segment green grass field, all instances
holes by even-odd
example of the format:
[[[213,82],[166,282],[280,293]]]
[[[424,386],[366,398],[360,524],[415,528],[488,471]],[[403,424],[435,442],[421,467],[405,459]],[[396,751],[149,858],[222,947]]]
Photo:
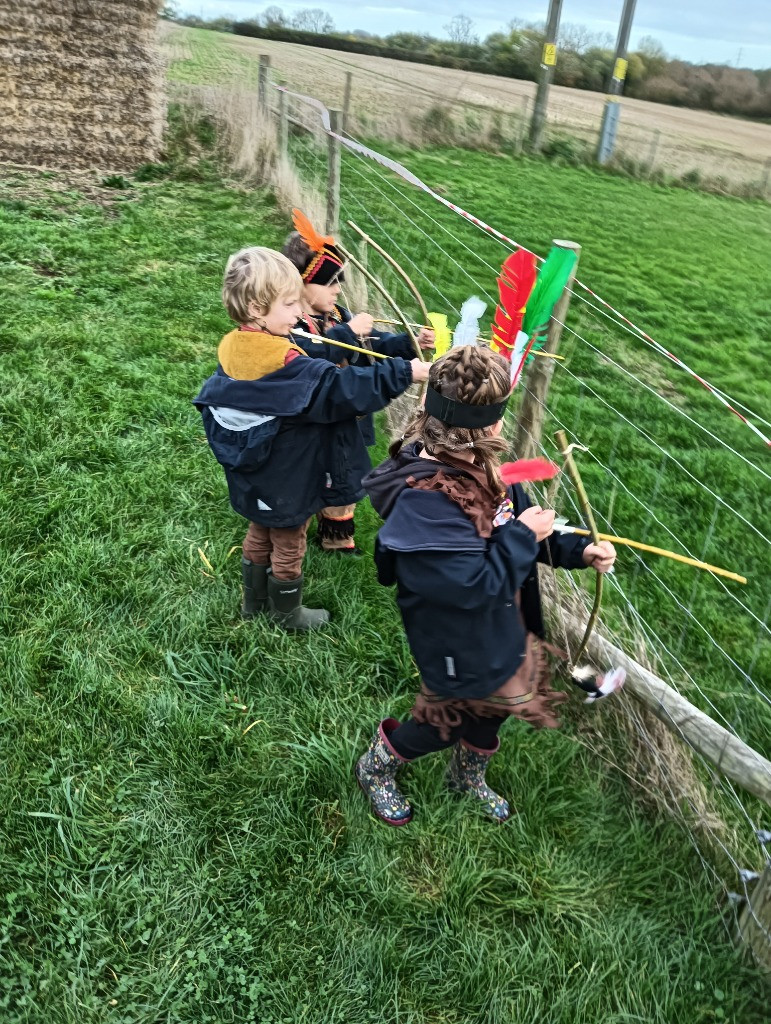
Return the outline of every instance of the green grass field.
[[[0,1014],[3,1023],[368,1022],[467,1024],[471,1022],[760,1022],[767,997],[757,973],[738,959],[727,940],[709,881],[684,832],[635,800],[635,792],[582,745],[583,709],[573,710],[560,734],[536,734],[512,723],[492,777],[521,810],[513,823],[497,830],[442,792],[439,758],[415,766],[405,784],[419,809],[416,822],[397,834],[373,821],[350,776],[353,761],[381,714],[407,711],[416,681],[391,596],[374,582],[371,563],[333,564],[311,551],[309,599],[332,609],[335,624],[322,636],[289,638],[264,622],[245,624],[238,617],[238,547],[244,527],[228,506],[223,478],[207,449],[191,399],[214,364],[215,343],[228,326],[217,296],[224,257],[245,243],[279,244],[289,222],[269,198],[204,172],[205,181],[138,183],[104,205],[53,187],[52,178],[21,175],[2,181],[2,467],[3,663],[1,823]],[[517,164],[520,190],[529,182],[554,221],[532,219],[525,242],[549,237],[565,190],[591,187],[585,175]],[[662,205],[660,194],[624,183],[652,219]],[[360,544],[370,550],[376,522],[366,506],[359,513]],[[602,272],[587,226],[580,231],[596,273]],[[595,203],[606,202],[607,179],[596,179]],[[515,168],[491,159],[488,173]],[[731,203],[738,217],[757,212]]]
[[[618,577],[637,609],[694,677],[680,681],[692,701],[721,715],[758,750],[771,754],[771,645],[761,623],[767,617],[769,557],[764,525],[769,496],[767,451],[762,441],[693,379],[584,302],[577,290],[561,349],[566,361],[556,369],[544,434],[549,452],[556,452],[551,432],[560,426],[591,450],[578,458],[603,530],[681,551],[681,542],[697,557],[748,576],[748,585],[722,585],[705,573],[649,557],[645,570],[628,550],[621,552]],[[771,261],[771,216],[764,205],[653,187],[592,171],[441,149],[413,154],[394,147],[385,149],[451,201],[507,232],[536,252],[545,254],[554,237],[574,239],[583,245],[579,277],[712,382],[761,413],[771,408],[766,329],[771,294],[765,269]],[[344,159],[342,196],[346,213],[404,263],[432,309],[457,308],[471,293],[488,294],[488,323],[497,297],[494,274],[506,252],[500,244],[430,198],[354,155]],[[297,149],[300,165],[310,171],[314,157],[305,147]],[[401,300],[409,302],[405,289],[391,277],[389,283]],[[562,493],[559,507],[575,518],[569,499]],[[383,274],[388,268],[371,254],[370,265]]]
[[[502,1024],[518,1020],[550,1024],[761,1024],[768,989],[729,944],[713,885],[687,835],[587,748],[585,730],[613,724],[613,708],[572,706],[560,733],[538,734],[511,722],[491,777],[521,813],[498,829],[443,792],[440,757],[415,765],[404,784],[418,808],[415,823],[392,832],[372,819],[352,779],[352,764],[382,714],[407,712],[416,681],[391,594],[374,582],[371,562],[337,564],[310,550],[308,601],[331,609],[334,625],[318,637],[287,637],[263,621],[247,624],[238,619],[240,521],[228,506],[226,488],[190,401],[215,364],[215,345],[228,326],[217,295],[225,256],[245,244],[281,244],[289,220],[268,195],[219,176],[210,158],[156,183],[136,181],[126,191],[64,187],[55,176],[20,174],[0,178],[1,415],[2,689],[0,744],[0,1019],[3,1024],[333,1024]],[[554,234],[583,242],[582,276],[693,363],[712,345],[711,378],[750,405],[768,407],[768,377],[761,359],[771,224],[765,207],[664,190],[584,172],[444,150],[423,153],[409,164],[457,201],[543,252]],[[343,181],[456,303],[470,293],[464,281],[346,165]],[[666,439],[759,522],[763,497],[750,473],[681,428]],[[694,388],[622,339],[624,357],[648,379],[759,461],[743,430]],[[724,692],[689,631],[682,654],[749,738],[767,743],[763,705],[751,694]],[[710,557],[753,573],[748,601],[761,602],[761,543],[720,514]],[[560,416],[594,447],[614,442],[614,427],[592,396],[561,382]],[[713,510],[666,471],[667,510],[678,530],[703,529]],[[606,367],[603,393],[655,432],[670,429],[653,403],[627,392]],[[731,605],[699,591],[693,605],[725,643],[741,643]],[[625,433],[615,439],[617,472],[626,458],[635,485],[650,495],[653,485]],[[566,338],[572,374],[595,374],[594,358]],[[370,551],[377,522],[366,504],[357,513],[360,544]],[[600,501],[614,496],[601,472],[587,464],[587,482]],[[633,591],[647,614],[658,596],[644,576]],[[479,235],[462,237],[492,262],[500,253]],[[617,493],[613,521],[642,522]],[[739,835],[734,849],[756,859],[758,853]],[[714,861],[728,889],[736,886],[723,861]],[[456,222],[441,210],[431,214],[457,232]]]

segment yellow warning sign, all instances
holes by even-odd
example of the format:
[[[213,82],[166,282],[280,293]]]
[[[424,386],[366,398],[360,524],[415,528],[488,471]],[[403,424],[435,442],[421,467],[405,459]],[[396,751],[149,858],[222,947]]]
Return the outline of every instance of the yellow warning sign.
[[[552,67],[556,65],[556,60],[557,48],[556,44],[551,43],[546,43],[543,49],[542,64],[548,67]]]
[[[613,78],[619,81],[624,81],[626,76],[628,65],[628,61],[622,58],[618,58],[615,63]]]

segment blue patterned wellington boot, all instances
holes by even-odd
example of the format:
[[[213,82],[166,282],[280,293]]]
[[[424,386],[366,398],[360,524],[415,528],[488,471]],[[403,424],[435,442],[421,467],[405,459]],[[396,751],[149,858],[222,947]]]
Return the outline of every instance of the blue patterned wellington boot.
[[[497,822],[504,822],[511,816],[508,802],[488,786],[485,779],[485,772],[491,758],[499,749],[500,741],[496,740],[496,748],[486,751],[468,744],[465,740],[461,740],[454,747],[447,771],[446,780],[448,787],[455,791],[470,794],[482,804],[485,814]]]
[[[387,736],[400,724],[396,719],[391,718],[381,722],[367,750],[357,762],[355,768],[355,774],[360,786],[369,800],[374,814],[390,826],[399,826],[407,824],[412,819],[412,808],[397,786],[395,780],[396,771],[408,760],[399,756],[390,743]]]

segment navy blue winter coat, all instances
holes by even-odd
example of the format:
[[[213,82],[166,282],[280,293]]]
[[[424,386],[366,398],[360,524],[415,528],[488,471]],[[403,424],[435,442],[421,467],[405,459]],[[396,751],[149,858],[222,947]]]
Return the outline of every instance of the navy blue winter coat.
[[[397,598],[409,644],[425,685],[437,695],[456,698],[482,698],[490,695],[517,671],[525,653],[526,630],[542,637],[544,632],[536,565],[537,561],[569,569],[584,567],[582,552],[590,540],[572,535],[553,535],[539,544],[530,529],[514,518],[494,529],[489,539],[482,538],[464,511],[443,492],[411,489],[406,483],[407,476],[420,479],[432,476],[439,470],[463,476],[462,470],[419,458],[420,445],[412,444],[374,470],[363,482],[375,509],[386,520],[377,537],[375,557],[379,581],[385,586],[397,584]],[[516,516],[532,505],[521,485],[508,488]],[[519,592],[520,608],[514,602]]]
[[[306,338],[294,338],[295,342],[311,357],[325,359],[338,365],[345,362],[351,365],[364,367],[370,365],[370,359],[364,355],[323,343],[323,336],[362,348],[361,340],[347,325],[352,317],[351,312],[342,306],[336,305],[337,314],[342,318],[342,322],[326,330],[318,342],[313,342]],[[396,334],[373,329],[371,341],[373,350],[384,355],[400,357],[408,361],[416,356],[409,337],[406,333]],[[358,421],[366,446],[375,444],[375,428],[372,413],[362,416]],[[319,330],[323,328],[322,318],[318,318],[317,323]],[[383,362],[373,358],[372,362]]]
[[[233,508],[248,519],[265,526],[288,528],[298,526],[323,507],[353,503],[365,495],[361,482],[371,465],[356,417],[376,411],[403,392],[413,380],[410,363],[398,358],[368,368],[340,368],[324,361],[300,356],[276,371],[256,380],[233,380],[219,368],[204,384],[194,403],[201,413],[208,441],[218,461],[224,467]]]

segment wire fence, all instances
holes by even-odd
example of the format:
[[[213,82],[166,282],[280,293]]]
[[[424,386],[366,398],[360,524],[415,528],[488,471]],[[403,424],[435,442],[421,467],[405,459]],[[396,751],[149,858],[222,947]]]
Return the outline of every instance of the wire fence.
[[[313,81],[313,93],[329,107],[343,107],[347,75],[353,76],[348,128],[358,139],[373,137],[419,146],[436,143],[519,153],[523,150],[530,124],[535,87],[534,83],[354,55],[305,53],[306,48],[261,39],[261,48],[281,61],[281,75],[291,88],[307,92],[307,82]],[[680,179],[693,186],[708,185],[722,191],[771,196],[771,151],[767,126],[723,118],[700,111],[681,111],[663,106],[659,118],[656,106],[638,101],[623,102],[614,152],[614,164],[638,176]],[[551,93],[545,136],[546,149],[570,161],[592,160],[597,146],[603,103],[595,94],[555,87]]]
[[[564,325],[560,362],[548,399],[543,437],[534,439],[540,452],[554,459],[553,431],[559,428],[584,449],[580,465],[602,531],[637,538],[713,564],[750,571],[747,587],[624,548],[602,612],[602,631],[617,646],[643,660],[678,693],[766,757],[771,733],[771,605],[766,584],[770,542],[755,521],[768,498],[771,476],[759,462],[765,451],[735,418],[709,400],[715,397],[767,427],[769,422],[717,387],[713,396],[687,389],[692,381],[671,364],[674,356],[586,287],[574,286],[571,312]],[[473,293],[485,299],[490,320],[497,301],[496,279],[502,260],[514,247],[459,216],[355,149],[344,148],[340,192],[342,236],[351,250],[363,244],[346,223],[353,221],[398,260],[415,282],[429,308],[457,317],[462,302]],[[640,762],[631,767],[627,754],[594,737],[595,750],[644,790],[653,788],[682,825],[720,899],[727,929],[735,935],[740,912],[748,913],[751,883],[768,858],[767,806],[738,790],[695,750],[687,767],[680,758],[685,738],[673,720],[668,725],[681,742],[677,751],[666,750],[647,715],[630,698],[623,698],[614,713],[624,719],[627,738],[634,737]],[[290,145],[291,158],[304,183],[326,192],[328,135],[317,109],[292,96],[288,104],[294,130]],[[569,644],[559,611],[564,601],[587,608],[591,602],[589,574],[562,574],[551,628],[557,640]],[[414,299],[401,277],[371,249],[360,253],[402,307],[419,318]],[[535,487],[535,497],[551,501],[576,524],[583,518],[572,488],[563,482],[555,495]],[[742,566],[726,565],[730,551],[743,553]],[[738,493],[753,496],[741,510],[733,497]],[[754,917],[757,926],[770,942],[767,926]]]

